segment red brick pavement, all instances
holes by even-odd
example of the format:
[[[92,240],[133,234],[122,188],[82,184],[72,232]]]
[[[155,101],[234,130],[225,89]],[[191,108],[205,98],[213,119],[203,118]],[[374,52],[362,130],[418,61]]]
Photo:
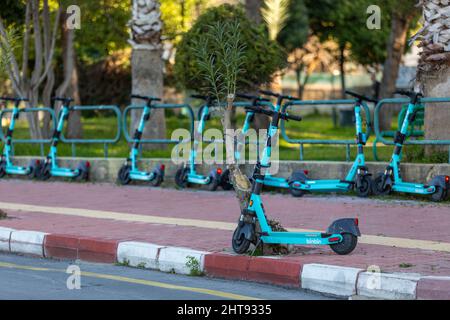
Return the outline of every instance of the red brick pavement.
[[[179,191],[168,189],[153,189],[135,186],[123,187],[105,184],[76,184],[57,182],[44,183],[12,180],[0,181],[0,201],[36,205],[104,210],[126,213],[230,222],[235,222],[238,217],[238,205],[232,193],[217,192]],[[366,234],[450,242],[450,206],[411,202],[388,202],[376,200],[363,200],[345,196],[335,197],[309,197],[298,199],[283,195],[266,195],[264,199],[268,216],[279,219],[285,226],[293,228],[308,228],[322,230],[333,220],[342,217],[359,216],[362,234]],[[91,237],[116,241],[131,240],[144,241],[164,245],[182,246],[211,251],[229,251],[231,232],[221,230],[120,221],[17,211],[8,211],[10,219],[0,221],[0,226],[49,232],[49,233]],[[433,275],[450,275],[450,253],[362,244],[350,256],[337,256],[325,247],[299,247],[296,254],[288,257],[306,263],[319,263],[366,268],[370,265],[378,265],[385,271],[416,272]]]

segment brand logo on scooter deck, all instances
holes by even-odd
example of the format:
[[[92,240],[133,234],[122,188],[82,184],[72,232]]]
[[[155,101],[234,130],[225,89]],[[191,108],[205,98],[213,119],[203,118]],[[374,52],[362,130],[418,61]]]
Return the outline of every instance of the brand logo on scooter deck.
[[[322,243],[320,239],[307,239],[306,242],[306,244],[309,244],[318,245]]]

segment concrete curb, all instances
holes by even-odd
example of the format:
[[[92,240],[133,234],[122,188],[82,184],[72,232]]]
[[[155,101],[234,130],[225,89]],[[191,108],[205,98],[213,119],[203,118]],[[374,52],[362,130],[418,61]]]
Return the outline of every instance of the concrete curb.
[[[23,230],[25,231],[12,231],[10,236],[9,247],[10,252],[15,253],[29,254],[41,257],[44,257],[44,239],[47,234],[42,232]]]
[[[317,264],[306,264],[303,268],[301,279],[302,288],[337,296],[347,297],[356,295],[356,286],[359,274],[364,271],[363,269]]]
[[[250,281],[310,290],[324,294],[342,297],[358,296],[381,299],[441,299],[450,300],[450,277],[435,277],[404,273],[375,273],[356,268],[318,264],[305,264],[289,258],[273,257],[255,257],[200,251],[187,248],[173,247],[134,241],[120,241],[67,235],[51,234],[33,231],[21,231],[0,227],[0,251],[41,256],[42,257],[73,260],[78,259],[89,262],[118,263],[129,266],[184,274],[205,274],[212,277]]]

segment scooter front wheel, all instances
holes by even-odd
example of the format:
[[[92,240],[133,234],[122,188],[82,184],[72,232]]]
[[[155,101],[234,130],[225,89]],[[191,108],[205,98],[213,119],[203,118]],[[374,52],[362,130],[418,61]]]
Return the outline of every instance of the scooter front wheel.
[[[387,185],[383,186],[383,179],[384,175],[382,173],[375,178],[373,186],[374,186],[374,193],[377,195],[382,195],[382,196],[390,194],[392,189],[391,190],[391,185]]]
[[[37,175],[37,178],[44,181],[49,180],[51,176],[51,164],[44,164],[46,165],[42,166]]]
[[[242,254],[246,253],[249,249],[251,242],[245,238],[244,234],[240,234],[239,238],[238,236],[237,238],[237,234],[241,232],[241,231],[240,227],[237,227],[233,233],[232,244],[233,251],[238,254]]]
[[[175,175],[175,182],[178,187],[183,189],[187,187],[188,186],[187,175],[187,168],[186,168],[183,167],[178,169]]]
[[[118,173],[118,180],[121,185],[125,185],[129,184],[131,180],[130,176],[130,172],[131,168],[129,165],[123,165],[120,169]]]
[[[440,202],[445,200],[447,196],[447,190],[440,186],[435,186],[435,190],[437,190],[431,196],[432,201],[436,202]]]
[[[330,246],[333,251],[339,255],[346,255],[350,253],[356,248],[358,240],[357,236],[354,235],[349,233],[344,233],[340,235],[344,238],[343,239],[342,241],[336,244],[331,244]]]
[[[372,192],[373,186],[372,188],[373,182],[370,176],[361,176],[360,179],[359,183],[357,183],[356,188],[356,192],[358,197],[367,198]]]
[[[221,177],[221,183],[220,183],[222,188],[227,191],[232,190],[234,187],[232,183],[230,181],[230,170],[226,169],[223,173]]]

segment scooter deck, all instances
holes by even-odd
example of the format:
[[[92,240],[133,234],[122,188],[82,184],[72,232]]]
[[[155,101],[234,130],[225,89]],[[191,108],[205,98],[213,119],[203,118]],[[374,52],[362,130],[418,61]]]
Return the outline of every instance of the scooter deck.
[[[76,169],[65,168],[61,168],[57,167],[58,168],[52,168],[50,171],[51,176],[61,177],[65,177],[72,178],[77,177],[80,175],[80,171]]]
[[[405,182],[401,181],[402,182],[395,182],[392,187],[392,191],[399,192],[410,193],[414,194],[429,195],[433,194],[436,192],[436,188],[433,186],[426,186],[422,184],[417,184],[409,182]]]
[[[5,172],[8,174],[13,175],[27,175],[31,173],[30,169],[26,167],[14,166],[8,166],[5,168]]]
[[[308,180],[303,183],[299,181],[295,182],[290,185],[287,180],[283,178],[269,177],[265,177],[264,181],[264,185],[268,186],[288,189],[292,187],[294,189],[313,192],[315,191],[320,192],[320,191],[337,192],[346,192],[351,188],[351,184],[347,182],[343,182],[340,180]]]
[[[145,172],[136,170],[130,172],[130,178],[133,180],[146,181],[150,181],[154,179],[155,177],[154,173],[152,172]]]
[[[211,181],[210,177],[206,177],[202,175],[194,174],[188,174],[187,179],[188,182],[191,183],[205,185],[209,184]]]

